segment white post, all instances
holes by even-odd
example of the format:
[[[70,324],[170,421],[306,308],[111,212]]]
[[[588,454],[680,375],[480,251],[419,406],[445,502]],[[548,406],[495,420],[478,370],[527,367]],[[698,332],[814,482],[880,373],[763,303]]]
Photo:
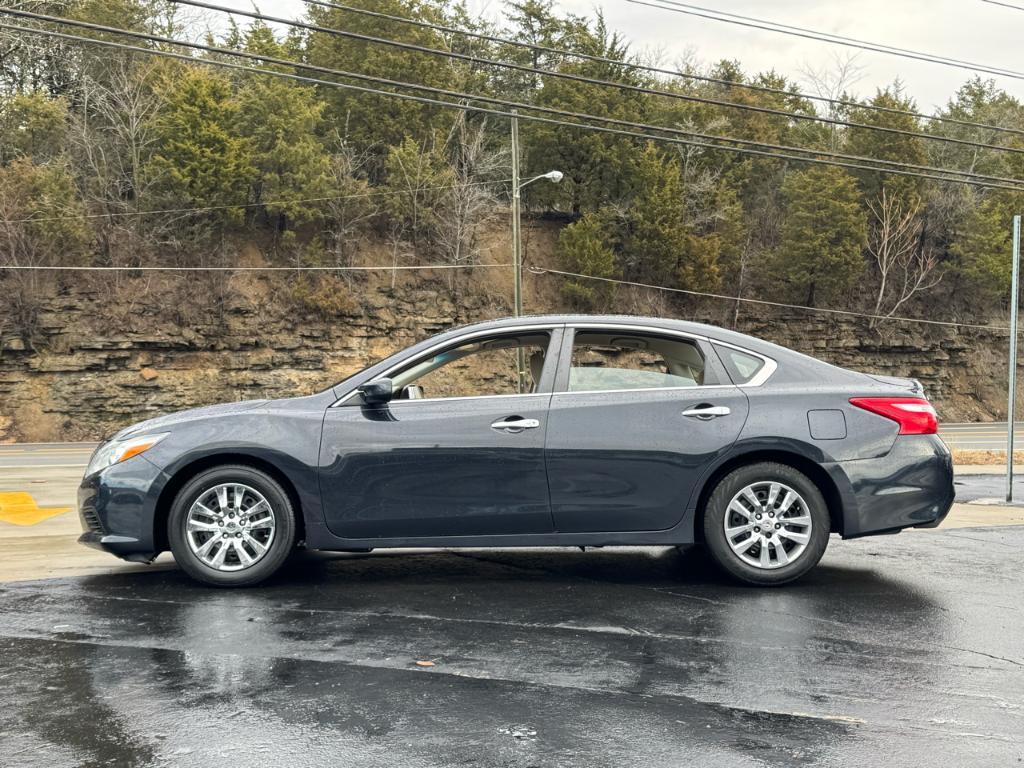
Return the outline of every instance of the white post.
[[[1016,387],[1018,306],[1019,302],[1019,272],[1021,215],[1014,215],[1013,220],[1011,307],[1008,388],[1007,435],[1007,467],[1006,498],[1007,502],[1012,502],[1013,492],[1014,435],[1014,419]]]
[[[522,266],[520,232],[520,198],[521,194],[520,179],[520,164],[518,117],[514,115],[511,119],[512,165],[512,243],[514,266],[514,315],[518,318],[522,313]]]

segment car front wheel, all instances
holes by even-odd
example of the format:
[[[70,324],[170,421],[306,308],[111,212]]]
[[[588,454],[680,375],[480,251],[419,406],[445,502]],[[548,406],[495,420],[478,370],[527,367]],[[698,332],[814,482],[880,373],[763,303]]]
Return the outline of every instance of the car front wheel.
[[[262,581],[277,571],[292,551],[295,541],[295,514],[287,494],[275,480],[265,473],[247,466],[231,465],[217,467],[204,471],[186,483],[177,495],[171,509],[168,522],[168,537],[175,560],[191,577],[206,583],[223,587],[249,586]]]
[[[721,479],[709,498],[704,515],[704,537],[707,548],[717,564],[734,577],[749,584],[774,585],[789,582],[801,576],[817,564],[826,549],[830,532],[830,517],[824,498],[814,483],[802,473],[790,466],[771,462],[764,462],[737,468]]]

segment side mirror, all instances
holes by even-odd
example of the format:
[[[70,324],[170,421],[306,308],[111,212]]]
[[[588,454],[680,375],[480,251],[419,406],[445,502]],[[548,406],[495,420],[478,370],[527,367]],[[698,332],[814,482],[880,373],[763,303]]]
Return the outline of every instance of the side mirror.
[[[374,405],[387,403],[393,398],[393,384],[391,379],[387,378],[380,378],[360,385],[358,389],[367,405]]]

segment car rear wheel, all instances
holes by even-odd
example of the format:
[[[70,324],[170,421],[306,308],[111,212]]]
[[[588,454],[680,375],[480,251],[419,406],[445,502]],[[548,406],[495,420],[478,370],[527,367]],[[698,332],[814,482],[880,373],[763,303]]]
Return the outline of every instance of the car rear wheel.
[[[206,470],[185,484],[175,499],[168,519],[168,538],[176,562],[193,578],[212,585],[229,587],[254,585],[266,579],[279,569],[294,548],[296,527],[294,511],[287,495],[278,483],[266,473],[247,466],[229,465]]]
[[[830,517],[824,498],[814,483],[802,473],[790,466],[771,462],[763,462],[737,468],[724,477],[715,488],[706,505],[704,517],[704,537],[707,548],[717,564],[734,577],[749,584],[774,585],[789,582],[801,576],[817,564],[826,549],[830,530]]]

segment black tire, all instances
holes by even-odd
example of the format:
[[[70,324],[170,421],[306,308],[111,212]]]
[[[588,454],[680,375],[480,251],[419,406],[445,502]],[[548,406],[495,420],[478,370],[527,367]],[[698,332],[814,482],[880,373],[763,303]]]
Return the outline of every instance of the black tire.
[[[273,575],[284,563],[295,548],[296,527],[295,512],[287,494],[277,481],[262,471],[243,465],[222,465],[203,471],[184,485],[173,502],[168,519],[168,537],[171,550],[178,565],[193,578],[204,583],[221,587],[243,587],[258,584]],[[270,508],[275,524],[273,536],[266,550],[255,563],[239,570],[227,571],[219,570],[203,561],[190,547],[186,534],[186,525],[189,511],[194,503],[216,486],[228,483],[247,485],[263,496]]]
[[[734,578],[748,584],[763,586],[779,585],[793,581],[803,575],[818,563],[827,547],[831,526],[829,511],[821,492],[807,476],[790,466],[772,462],[761,462],[740,467],[732,471],[720,480],[708,500],[703,514],[703,531],[706,548],[717,565]],[[776,561],[770,568],[758,567],[747,563],[730,545],[725,530],[725,521],[729,506],[735,496],[748,486],[772,482],[782,483],[798,493],[811,520],[809,536],[803,550],[788,564],[778,565]],[[760,545],[756,545],[751,551],[760,552]],[[768,546],[770,557],[775,550]],[[768,515],[766,507],[764,514],[766,520]],[[753,537],[755,533],[743,534]]]

